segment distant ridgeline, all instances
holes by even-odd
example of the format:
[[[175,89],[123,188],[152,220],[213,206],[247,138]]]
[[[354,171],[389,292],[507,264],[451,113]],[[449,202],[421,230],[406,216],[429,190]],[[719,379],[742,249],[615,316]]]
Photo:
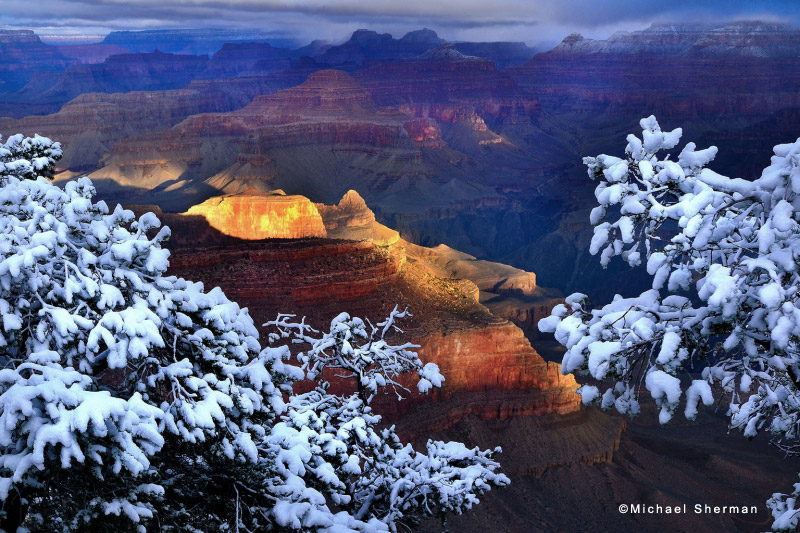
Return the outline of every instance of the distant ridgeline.
[[[502,262],[536,272],[543,284],[567,291],[589,287],[589,296],[610,297],[611,286],[635,287],[638,280],[624,269],[607,276],[586,252],[591,234],[588,219],[593,187],[581,164],[582,156],[612,151],[643,115],[656,114],[666,127],[680,127],[700,145],[718,144],[721,156],[710,166],[728,176],[756,177],[773,145],[796,139],[800,109],[800,30],[785,25],[740,21],[724,25],[654,25],[642,31],[620,32],[602,41],[571,34],[550,51],[539,53],[523,43],[447,42],[427,28],[398,37],[359,29],[344,43],[333,45],[316,41],[298,48],[287,35],[223,30],[167,30],[112,33],[98,45],[46,45],[32,32],[0,32],[0,118],[0,132],[43,133],[63,142],[62,178],[90,172],[102,195],[115,201],[159,204],[165,211],[180,211],[241,184],[261,190],[281,189],[317,202],[334,203],[351,188],[359,191],[381,220],[418,245],[445,244],[479,258]]]

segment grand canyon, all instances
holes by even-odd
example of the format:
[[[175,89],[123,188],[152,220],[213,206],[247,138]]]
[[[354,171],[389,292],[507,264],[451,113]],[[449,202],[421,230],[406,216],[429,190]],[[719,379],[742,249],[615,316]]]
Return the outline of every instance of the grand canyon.
[[[87,175],[108,205],[121,204],[138,215],[153,211],[171,231],[169,273],[223,288],[227,296],[247,308],[258,326],[285,312],[303,316],[316,328],[323,328],[340,312],[379,320],[397,305],[412,312],[401,326],[423,361],[436,363],[447,381],[432,395],[414,394],[400,402],[378,397],[374,408],[418,447],[432,437],[503,449],[499,459],[512,484],[489,493],[471,514],[450,518],[450,531],[664,531],[664,516],[618,513],[618,502],[670,505],[739,503],[760,506],[757,516],[690,514],[669,517],[669,531],[762,531],[772,522],[762,504],[774,491],[796,482],[797,460],[785,459],[762,438],[753,443],[726,429],[725,410],[704,412],[697,420],[659,428],[652,403],[633,421],[582,404],[576,392],[582,377],[561,374],[562,347],[535,325],[575,290],[599,301],[638,293],[649,284],[643,272],[616,265],[604,270],[589,252],[594,183],[587,178],[582,156],[619,152],[640,118],[655,114],[667,130],[682,126],[686,139],[721,148],[712,168],[727,175],[753,180],[767,163],[773,145],[794,141],[800,134],[800,29],[780,22],[739,21],[724,23],[658,23],[598,40],[571,33],[554,46],[542,48],[516,41],[449,41],[427,28],[397,36],[359,28],[343,42],[298,43],[263,31],[183,30],[113,31],[96,43],[50,44],[29,30],[0,30],[0,134],[46,135],[64,146],[54,182],[59,185]],[[422,530],[439,531],[432,520]]]

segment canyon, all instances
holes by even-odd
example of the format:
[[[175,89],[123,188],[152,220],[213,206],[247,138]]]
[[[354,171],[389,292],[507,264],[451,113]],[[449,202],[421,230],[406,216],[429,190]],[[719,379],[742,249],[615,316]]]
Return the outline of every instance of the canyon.
[[[477,184],[461,188],[452,177],[449,184],[441,182],[452,159],[467,159],[464,155],[450,149],[443,140],[437,121],[430,117],[414,117],[395,109],[377,106],[369,93],[346,73],[336,70],[314,71],[301,85],[272,94],[256,97],[246,106],[233,112],[195,115],[162,132],[120,139],[104,159],[105,166],[90,175],[97,181],[142,189],[143,194],[157,194],[163,185],[180,183],[188,193],[183,199],[176,190],[170,206],[151,198],[147,203],[159,203],[168,210],[181,210],[205,198],[190,195],[200,187],[211,188],[228,193],[253,188],[264,190],[280,188],[291,194],[302,194],[316,201],[334,203],[349,189],[364,190],[369,202],[403,205],[407,209],[424,209],[431,204],[446,207],[454,200],[470,201],[495,194],[491,188]],[[489,135],[479,119],[468,125],[476,146]],[[412,184],[420,194],[409,198],[407,187]],[[445,196],[441,190],[442,186],[452,188]]]
[[[489,495],[473,515],[453,518],[454,531],[581,529],[591,522],[599,531],[659,530],[655,517],[619,515],[615,502],[675,503],[713,500],[761,505],[776,487],[788,488],[796,476],[760,442],[753,446],[726,432],[722,413],[704,414],[698,426],[680,423],[670,430],[580,407],[574,379],[560,373],[551,340],[537,334],[535,325],[567,293],[578,289],[597,301],[639,290],[647,280],[644,274],[616,266],[604,271],[588,252],[593,185],[581,164],[581,156],[623,152],[625,135],[637,130],[638,119],[654,112],[665,128],[684,127],[684,140],[721,147],[713,169],[738,177],[754,177],[767,162],[773,145],[797,137],[800,31],[780,24],[752,23],[661,25],[596,40],[573,34],[542,54],[521,43],[449,43],[428,29],[399,37],[361,29],[340,45],[316,42],[301,47],[262,32],[236,36],[221,31],[115,32],[99,45],[49,46],[29,31],[0,33],[0,132],[49,135],[65,145],[58,180],[89,174],[103,199],[157,213],[171,229],[172,272],[224,289],[230,297],[248,307],[259,325],[284,311],[304,315],[319,329],[341,310],[379,320],[397,304],[413,311],[403,334],[419,344],[422,359],[437,362],[448,380],[432,397],[413,396],[402,402],[378,401],[378,409],[418,446],[428,437],[460,440],[485,447],[503,445],[502,463],[512,477],[512,487]],[[765,514],[752,523],[730,517],[686,516],[675,523],[685,530],[759,530],[767,526]]]
[[[599,40],[572,35],[550,51],[540,53],[519,65],[497,56],[494,61],[475,43],[446,43],[434,32],[422,29],[399,38],[359,29],[343,45],[314,44],[296,49],[271,42],[230,42],[205,60],[181,89],[80,95],[50,115],[0,120],[0,130],[47,134],[65,141],[64,177],[91,171],[101,193],[113,201],[157,204],[176,213],[219,193],[280,189],[331,205],[351,188],[360,191],[380,220],[414,243],[429,246],[443,244],[476,257],[535,271],[546,286],[586,292],[595,300],[610,298],[618,284],[631,292],[640,288],[644,277],[617,265],[605,272],[584,250],[592,232],[586,214],[595,200],[580,159],[587,154],[618,153],[642,115],[656,114],[666,127],[684,127],[684,139],[721,148],[712,168],[727,175],[755,176],[766,163],[772,146],[796,137],[798,59],[790,54],[800,32],[787,26],[749,22],[723,25],[660,25]],[[107,58],[108,65],[73,65],[57,75],[133,62],[170,55],[149,52]],[[0,105],[24,116],[33,111],[16,96]],[[514,50],[513,43],[488,43],[498,50]],[[153,100],[154,111],[141,112]]]

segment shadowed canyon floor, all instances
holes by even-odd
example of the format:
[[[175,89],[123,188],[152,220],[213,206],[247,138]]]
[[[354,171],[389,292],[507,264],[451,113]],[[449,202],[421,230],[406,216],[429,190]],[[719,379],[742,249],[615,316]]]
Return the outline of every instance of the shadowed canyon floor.
[[[609,424],[620,421],[593,408],[571,418],[525,418],[491,424],[470,417],[447,430],[432,433],[433,438],[457,438],[473,444],[485,446],[498,442],[503,445],[512,484],[503,490],[488,494],[468,516],[449,519],[450,531],[464,533],[492,531],[512,533],[534,531],[594,531],[614,533],[620,531],[673,532],[724,531],[758,532],[766,530],[772,521],[763,504],[775,491],[784,491],[797,481],[798,460],[787,460],[764,441],[748,442],[738,434],[725,435],[726,421],[722,414],[703,414],[694,422],[681,422],[665,427],[658,425],[656,409],[646,409],[641,418],[627,421],[611,459],[594,462],[578,460],[565,461],[533,475],[519,471],[520,465],[540,464],[556,450],[569,458],[571,449],[581,449],[585,442],[596,445],[611,434]],[[623,504],[686,506],[686,514],[621,514],[618,505]],[[695,512],[695,504],[714,506],[757,506],[757,514]],[[442,531],[439,523],[430,522],[425,531]]]

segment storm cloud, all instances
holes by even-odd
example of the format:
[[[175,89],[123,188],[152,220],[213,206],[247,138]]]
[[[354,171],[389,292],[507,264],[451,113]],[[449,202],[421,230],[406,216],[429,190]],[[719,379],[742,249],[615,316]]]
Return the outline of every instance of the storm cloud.
[[[37,0],[0,0],[0,27],[33,29],[45,34],[80,33],[97,35],[120,29],[185,28],[210,27],[221,28],[258,28],[297,38],[298,42],[318,38],[335,41],[344,39],[354,29],[364,27],[399,35],[409,30],[428,27],[438,31],[443,37],[454,40],[522,40],[530,44],[557,39],[574,30],[598,38],[622,29],[640,29],[654,22],[724,21],[745,18],[800,23],[800,3],[794,1],[674,0],[667,2],[660,0],[394,0]]]

